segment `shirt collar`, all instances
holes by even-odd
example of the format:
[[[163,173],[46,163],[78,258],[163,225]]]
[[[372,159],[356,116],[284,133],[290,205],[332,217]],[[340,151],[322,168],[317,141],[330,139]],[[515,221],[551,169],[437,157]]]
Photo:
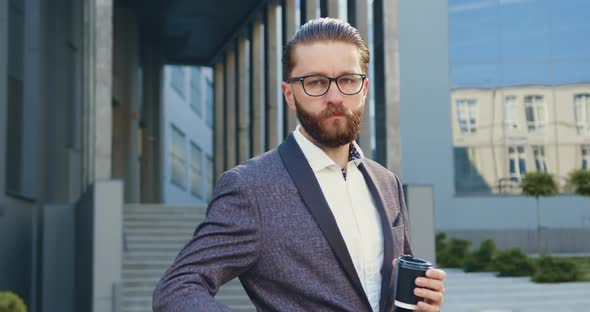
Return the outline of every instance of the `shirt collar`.
[[[305,156],[310,166],[314,172],[316,172],[333,165],[338,166],[326,153],[303,135],[300,130],[300,125],[298,125],[293,133],[295,139]],[[357,166],[361,163],[364,156],[363,152],[355,141],[350,144],[349,153],[349,162],[353,162]]]

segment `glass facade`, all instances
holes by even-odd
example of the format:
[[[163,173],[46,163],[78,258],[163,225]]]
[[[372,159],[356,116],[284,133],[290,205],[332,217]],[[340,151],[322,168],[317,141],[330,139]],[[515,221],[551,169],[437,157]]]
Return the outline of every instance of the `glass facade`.
[[[586,17],[590,9],[590,2],[581,0],[553,1],[539,0],[448,0],[452,124],[454,153],[455,193],[459,195],[482,194],[521,194],[520,181],[527,170],[552,173],[563,186],[570,171],[588,166],[586,147],[590,141],[590,41],[584,39],[590,31],[590,20]]]
[[[170,150],[171,172],[171,182],[176,185],[184,189],[186,188],[186,168],[185,135],[179,130],[176,127],[172,126],[172,141]]]
[[[191,165],[190,169],[191,189],[191,193],[196,197],[201,199],[202,194],[201,187],[201,157],[202,153],[200,148],[193,142],[191,144]]]

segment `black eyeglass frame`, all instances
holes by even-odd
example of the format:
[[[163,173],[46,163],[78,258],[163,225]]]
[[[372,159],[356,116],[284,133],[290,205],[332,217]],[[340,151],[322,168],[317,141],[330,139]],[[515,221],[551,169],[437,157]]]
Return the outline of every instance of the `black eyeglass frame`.
[[[299,81],[300,82],[305,93],[309,96],[315,97],[319,97],[325,95],[329,90],[333,81],[335,83],[338,89],[342,94],[347,95],[355,95],[359,93],[363,88],[364,82],[367,77],[367,74],[348,73],[335,77],[329,77],[324,75],[314,74],[297,77],[286,78],[285,82],[290,83]],[[304,80],[309,77],[321,77],[325,78],[329,80],[329,84],[324,93],[317,95],[313,95],[309,94],[305,88],[304,84]],[[354,93],[346,93],[342,91],[337,81],[341,78],[345,76],[351,76],[349,75],[360,76],[362,80],[361,85],[358,91]]]

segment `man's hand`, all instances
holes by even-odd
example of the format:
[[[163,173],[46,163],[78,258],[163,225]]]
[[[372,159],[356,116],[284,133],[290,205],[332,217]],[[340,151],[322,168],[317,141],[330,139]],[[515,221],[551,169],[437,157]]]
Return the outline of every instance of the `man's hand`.
[[[417,286],[414,291],[415,295],[424,298],[424,301],[419,301],[418,304],[419,312],[440,312],[444,297],[445,290],[444,285],[444,281],[446,278],[446,274],[443,270],[437,269],[430,269],[426,271],[426,277],[417,277],[415,283]],[[397,259],[394,259],[393,264],[395,270],[397,263]]]

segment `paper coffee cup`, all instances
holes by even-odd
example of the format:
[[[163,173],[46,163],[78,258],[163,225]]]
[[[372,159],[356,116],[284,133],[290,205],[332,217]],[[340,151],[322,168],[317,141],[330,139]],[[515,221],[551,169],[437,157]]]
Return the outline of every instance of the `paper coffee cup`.
[[[433,264],[425,260],[420,259],[407,255],[398,256],[397,267],[397,275],[395,285],[394,305],[400,308],[410,310],[418,310],[417,303],[424,300],[424,299],[415,295],[413,290],[416,288],[415,281],[416,277],[424,277],[427,270],[434,267]]]

